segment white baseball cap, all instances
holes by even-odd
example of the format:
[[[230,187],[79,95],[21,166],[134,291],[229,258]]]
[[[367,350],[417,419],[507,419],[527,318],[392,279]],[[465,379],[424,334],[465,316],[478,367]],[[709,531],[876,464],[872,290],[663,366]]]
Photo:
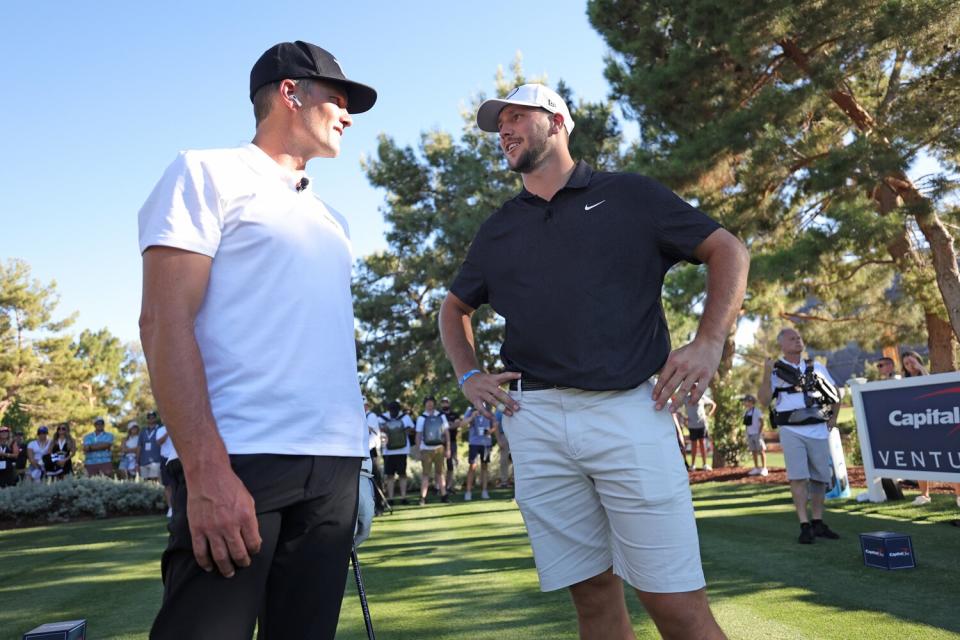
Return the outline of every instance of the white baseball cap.
[[[534,83],[522,85],[516,88],[503,99],[488,99],[481,104],[478,110],[476,119],[480,130],[497,133],[498,129],[498,121],[499,114],[503,108],[510,104],[542,108],[551,113],[560,113],[563,117],[564,125],[569,136],[574,128],[574,123],[567,106],[563,99],[554,91],[543,85]]]

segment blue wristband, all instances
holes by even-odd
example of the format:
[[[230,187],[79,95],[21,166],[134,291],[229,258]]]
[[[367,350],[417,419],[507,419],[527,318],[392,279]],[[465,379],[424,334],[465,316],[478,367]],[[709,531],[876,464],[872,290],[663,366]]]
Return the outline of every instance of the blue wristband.
[[[465,373],[459,380],[458,384],[461,389],[467,380],[471,377],[477,374],[482,373],[480,369],[474,369]]]

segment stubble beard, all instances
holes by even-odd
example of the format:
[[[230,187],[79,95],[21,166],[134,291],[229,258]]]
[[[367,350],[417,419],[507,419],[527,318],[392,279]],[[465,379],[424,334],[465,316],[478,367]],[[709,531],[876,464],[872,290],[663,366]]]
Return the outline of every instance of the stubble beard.
[[[521,154],[511,166],[508,159],[508,167],[513,171],[522,174],[530,173],[534,171],[542,164],[547,152],[547,137],[538,131],[535,138],[531,143],[528,149]]]

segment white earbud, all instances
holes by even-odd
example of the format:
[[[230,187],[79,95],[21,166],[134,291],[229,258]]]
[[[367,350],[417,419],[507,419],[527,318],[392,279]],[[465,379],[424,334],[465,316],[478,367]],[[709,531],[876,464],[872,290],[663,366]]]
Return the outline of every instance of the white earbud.
[[[292,101],[297,107],[301,107],[302,109],[302,103],[298,97],[298,96],[294,94],[290,96],[291,103]]]

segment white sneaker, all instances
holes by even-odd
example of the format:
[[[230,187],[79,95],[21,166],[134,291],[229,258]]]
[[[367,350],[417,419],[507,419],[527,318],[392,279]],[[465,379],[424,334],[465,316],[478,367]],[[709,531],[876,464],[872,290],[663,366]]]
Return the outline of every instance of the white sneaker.
[[[927,496],[921,494],[916,497],[912,503],[915,506],[923,506],[928,504],[931,502],[931,498]]]
[[[166,517],[169,519],[173,517],[173,511],[172,507],[169,507],[167,512]]]
[[[481,498],[485,500],[490,499],[490,497],[489,493],[485,490],[483,490],[481,496]]]
[[[464,494],[464,501],[471,501],[472,499],[472,492],[467,490]]]
[[[749,476],[754,476],[762,474],[760,469],[755,467],[751,469],[748,473]]]
[[[765,467],[760,469],[760,471],[759,475],[763,477],[765,477],[769,475],[769,470]]]
[[[712,466],[708,464],[706,464],[703,466],[703,470],[706,471],[710,471],[712,470]]]

